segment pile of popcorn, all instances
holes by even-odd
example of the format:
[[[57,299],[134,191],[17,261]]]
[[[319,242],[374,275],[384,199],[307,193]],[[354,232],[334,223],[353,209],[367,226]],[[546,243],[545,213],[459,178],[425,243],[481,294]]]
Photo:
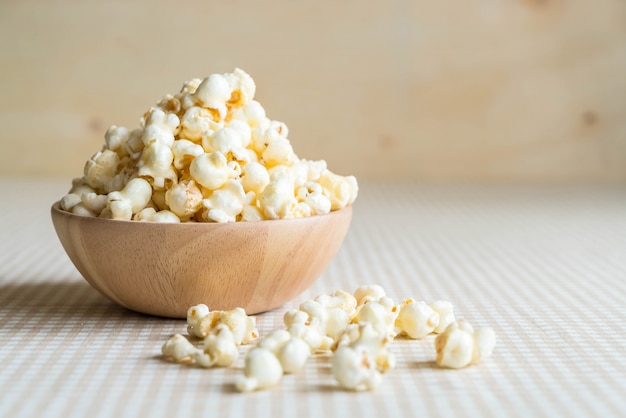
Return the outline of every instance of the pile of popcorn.
[[[396,305],[380,285],[366,285],[358,288],[353,294],[340,290],[304,302],[297,308],[284,313],[284,328],[276,329],[260,340],[255,317],[247,316],[242,308],[226,311],[210,311],[206,305],[201,304],[189,308],[187,315],[188,338],[180,334],[173,335],[162,347],[162,354],[173,362],[193,364],[202,367],[226,367],[235,365],[240,353],[240,346],[258,340],[245,354],[243,372],[236,381],[236,388],[243,393],[275,386],[285,374],[297,373],[313,354],[328,355],[333,377],[342,389],[359,391],[375,389],[381,382],[383,373],[395,367],[395,359],[388,346],[398,336],[410,339],[421,339],[430,334],[438,334],[435,339],[436,361],[439,366],[456,369],[465,367],[491,355],[497,341],[492,328],[475,329],[467,321],[455,319],[453,304],[447,301],[436,301],[429,304],[408,297]]]
[[[194,79],[185,83],[178,94],[165,96],[140,119],[140,127],[133,130],[113,125],[106,131],[104,147],[86,162],[83,177],[74,179],[72,187],[59,203],[63,210],[85,216],[155,222],[227,222],[293,218],[324,214],[349,206],[357,197],[358,187],[355,177],[337,175],[329,170],[324,160],[305,160],[297,157],[288,138],[288,127],[282,122],[269,119],[260,103],[254,100],[256,86],[254,80],[240,68],[231,73],[211,75],[203,79]]]

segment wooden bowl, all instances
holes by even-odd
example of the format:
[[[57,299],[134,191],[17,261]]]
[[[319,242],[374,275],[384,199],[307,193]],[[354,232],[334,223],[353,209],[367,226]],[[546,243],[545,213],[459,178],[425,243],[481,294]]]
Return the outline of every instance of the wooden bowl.
[[[61,210],[57,201],[51,208],[52,220],[59,239],[69,257],[83,277],[96,289],[111,300],[131,310],[164,317],[185,318],[187,309],[192,305],[204,303],[212,310],[224,310],[242,306],[250,315],[279,307],[305,290],[322,274],[338,251],[349,227],[353,210],[349,207],[323,215],[297,219],[231,223],[185,223],[175,224],[112,220],[79,216]]]

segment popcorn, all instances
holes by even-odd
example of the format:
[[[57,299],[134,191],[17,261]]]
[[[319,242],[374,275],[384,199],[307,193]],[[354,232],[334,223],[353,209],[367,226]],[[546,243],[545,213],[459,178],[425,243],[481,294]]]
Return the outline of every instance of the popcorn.
[[[240,120],[245,122],[252,128],[254,128],[261,124],[263,121],[267,120],[265,111],[259,102],[252,100],[244,106],[234,111],[232,116],[234,120]],[[252,129],[251,134],[252,136]]]
[[[174,223],[180,223],[180,218],[175,214],[167,210],[162,210],[157,212],[153,207],[147,207],[133,216],[132,220],[146,222]]]
[[[233,365],[239,356],[239,350],[234,335],[228,325],[221,323],[216,326],[204,340],[204,347],[203,351],[194,353],[194,359],[197,364],[203,367],[213,367],[211,366],[227,367]]]
[[[302,339],[296,336],[292,336],[285,344],[284,343],[276,355],[285,374],[289,374],[297,372],[305,363],[311,354],[311,349],[308,343]]]
[[[201,154],[194,159],[190,165],[190,173],[193,179],[204,187],[210,190],[216,190],[224,185],[231,175],[231,170],[228,165],[228,161],[222,152],[214,152],[209,154]]]
[[[201,145],[196,144],[186,139],[180,139],[175,141],[172,147],[172,151],[174,158],[173,162],[174,166],[177,170],[188,170],[189,166],[194,159],[205,152]]]
[[[246,195],[242,186],[239,182],[232,180],[228,180],[220,189],[216,190],[207,198],[202,200],[202,204],[207,210],[206,217],[217,222],[235,222],[238,216],[242,211],[244,207]]]
[[[256,162],[251,162],[246,164],[242,171],[241,183],[246,193],[251,191],[258,195],[265,189],[270,180],[269,174],[265,166]]]
[[[453,322],[440,334],[435,338],[435,346],[437,354],[436,361],[439,366],[450,368],[461,368],[465,367],[491,355],[495,346],[496,340],[495,334],[492,328],[482,328],[476,331],[469,322],[461,320]]]
[[[411,299],[404,299],[401,303],[399,312],[395,324],[401,334],[406,335],[410,338],[416,339],[420,339],[433,332],[439,323],[439,314],[424,302]]]
[[[98,192],[104,191],[105,184],[116,174],[120,159],[117,153],[109,149],[105,149],[98,152],[87,161],[84,167],[84,179],[86,184]]]
[[[232,106],[240,107],[240,106],[248,104],[254,97],[256,90],[256,85],[252,77],[242,70],[237,68],[230,74],[224,74],[228,82],[232,92],[229,101]]]
[[[165,192],[165,202],[173,213],[177,215],[180,219],[187,220],[195,214],[202,205],[203,199],[203,195],[201,190],[196,184],[194,180],[183,180]]]
[[[122,191],[109,193],[107,207],[110,211],[112,219],[116,219],[131,220],[133,214],[137,213],[141,210],[145,208],[150,201],[152,193],[152,188],[149,182],[141,178],[136,178],[127,183]]]
[[[237,377],[235,387],[240,393],[270,388],[277,384],[283,375],[298,372],[315,352],[329,350],[330,372],[340,388],[355,391],[374,390],[382,382],[382,375],[396,367],[395,357],[388,347],[398,333],[416,339],[445,328],[435,339],[437,362],[440,367],[455,368],[465,367],[491,355],[496,343],[494,329],[482,328],[476,331],[466,320],[455,321],[453,303],[439,300],[428,305],[407,297],[397,306],[380,285],[366,285],[358,288],[353,295],[342,290],[319,295],[315,299],[302,302],[298,308],[286,311],[283,317],[285,328],[276,329],[260,340],[245,354],[243,374]],[[247,316],[244,309],[238,308],[227,311],[211,311],[204,303],[189,307],[187,314],[187,331],[193,337],[201,339],[199,348],[180,334],[173,335],[162,347],[163,356],[175,362],[207,367],[228,367],[234,365],[239,356],[239,346],[257,340],[256,318]],[[74,183],[75,190],[88,190],[80,180]],[[156,211],[151,206],[142,211]]]
[[[274,173],[270,177],[270,183],[264,189],[259,198],[260,207],[264,215],[268,219],[274,219],[289,218],[297,204],[297,201],[294,196],[294,185],[293,178],[288,175],[283,175],[280,173]]]
[[[387,335],[393,338],[396,334],[395,323],[397,316],[397,308],[391,299],[383,296],[378,300],[372,300],[363,305],[361,305],[356,316],[356,321],[360,324],[365,323],[369,323],[378,334]]]
[[[203,79],[196,78],[185,82],[178,94],[166,94],[140,118],[140,127],[132,130],[123,126],[112,125],[105,133],[104,147],[85,163],[82,180],[92,196],[71,189],[61,201],[61,209],[86,216],[156,222],[250,222],[324,215],[352,204],[359,192],[355,177],[332,174],[324,160],[315,161],[300,159],[296,154],[288,137],[289,129],[285,123],[268,118],[262,105],[254,99],[256,88],[254,80],[238,67],[231,73],[211,75]],[[142,178],[148,181],[153,189],[151,205],[153,209],[137,214],[118,203],[115,216],[106,202],[120,200],[107,195],[119,192],[134,178]],[[203,204],[198,204],[199,191],[202,195]]]
[[[226,101],[230,99],[232,93],[232,89],[226,77],[219,74],[212,74],[201,82],[195,91],[191,96],[194,102],[199,104],[206,108],[217,109],[225,106]]]
[[[244,374],[239,377],[236,383],[236,388],[241,392],[248,392],[260,389],[265,389],[275,385],[279,382],[283,374],[283,370],[280,362],[276,356],[270,351],[261,347],[250,349],[245,358]]]
[[[342,388],[359,391],[370,390],[377,388],[380,384],[382,380],[381,373],[376,369],[375,362],[372,358],[368,349],[362,346],[354,348],[349,346],[340,346],[331,358],[331,369],[333,376]]]
[[[353,324],[348,327],[337,343],[337,347],[341,347],[347,345],[353,348],[360,347],[364,347],[369,351],[370,355],[375,361],[376,367],[379,372],[384,373],[389,369],[395,367],[395,358],[388,349],[388,344],[394,339],[386,335],[378,333],[371,324],[367,323],[361,324]]]
[[[357,305],[362,305],[372,300],[378,300],[386,295],[385,290],[379,285],[364,285],[357,288],[354,292],[354,296],[357,302]]]
[[[163,355],[170,358],[176,362],[190,362],[197,350],[192,343],[180,334],[175,334],[163,345],[162,350]]]
[[[142,141],[146,147],[156,142],[169,148],[173,145],[175,138],[174,134],[180,123],[179,119],[174,113],[166,113],[162,110],[158,108],[153,108],[150,113],[145,123],[145,126],[142,135]]]
[[[105,140],[106,148],[113,151],[117,152],[120,157],[123,157],[126,153],[126,149],[122,146],[128,141],[129,135],[129,131],[126,127],[120,126],[112,125],[105,134]]]
[[[208,110],[198,106],[192,106],[185,111],[185,113],[181,119],[181,125],[182,129],[180,134],[181,138],[196,142],[201,141],[204,135],[214,132],[221,127],[220,124],[216,123],[213,119],[212,113]]]
[[[429,305],[439,316],[439,322],[435,327],[432,332],[438,334],[444,331],[455,319],[454,311],[454,307],[451,302],[447,301],[439,300],[434,302]]]
[[[220,324],[224,324],[231,330],[235,344],[239,345],[248,343],[254,340],[258,337],[258,331],[256,327],[256,318],[247,316],[244,309],[238,308],[228,311],[209,311],[208,307],[202,303],[189,308],[187,313],[188,333],[199,338],[205,338]]]
[[[168,187],[177,182],[178,177],[173,166],[174,155],[170,147],[158,141],[154,141],[145,147],[140,161],[138,165],[139,168],[138,173],[139,176],[146,177],[151,181],[153,187],[162,189]]]

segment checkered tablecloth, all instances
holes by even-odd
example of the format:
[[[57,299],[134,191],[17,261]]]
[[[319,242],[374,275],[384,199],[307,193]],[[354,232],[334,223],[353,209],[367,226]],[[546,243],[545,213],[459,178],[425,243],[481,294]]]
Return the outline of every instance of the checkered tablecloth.
[[[350,231],[336,260],[310,289],[282,308],[257,316],[261,335],[281,326],[283,311],[315,296],[336,289],[352,290],[361,284],[378,283],[396,300],[409,296],[422,300],[448,299],[455,304],[456,314],[477,326],[493,326],[499,338],[492,358],[463,370],[447,370],[436,367],[433,336],[418,341],[398,340],[390,346],[398,361],[375,392],[355,393],[339,390],[331,375],[326,357],[314,356],[298,374],[285,376],[279,385],[267,391],[244,394],[235,392],[234,383],[243,361],[228,369],[202,369],[169,363],[160,358],[160,346],[174,333],[185,331],[185,322],[140,315],[116,306],[91,288],[74,268],[59,243],[51,225],[48,207],[65,193],[70,181],[0,179],[0,417],[300,417],[376,417],[561,416],[618,417],[626,413],[626,186],[577,187],[456,187],[362,181]]]

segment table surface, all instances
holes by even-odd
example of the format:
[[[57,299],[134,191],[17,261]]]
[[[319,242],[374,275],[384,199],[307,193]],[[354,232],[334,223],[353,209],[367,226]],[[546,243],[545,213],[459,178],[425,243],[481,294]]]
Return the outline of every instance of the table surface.
[[[330,373],[327,358],[316,355],[298,374],[285,376],[279,385],[267,391],[239,394],[233,389],[243,361],[228,369],[203,369],[169,363],[160,358],[161,345],[174,333],[185,333],[185,321],[144,316],[117,306],[92,289],[74,268],[57,239],[50,220],[49,206],[67,191],[69,181],[0,179],[0,359],[0,417],[136,417],[213,416],[244,417],[311,416],[459,416],[623,416],[626,406],[626,186],[532,187],[428,186],[410,183],[362,182],[349,233],[336,259],[311,288],[282,308],[257,316],[261,336],[282,325],[283,312],[307,299],[336,289],[353,290],[361,284],[380,283],[396,301],[408,296],[423,300],[447,299],[454,303],[457,316],[477,326],[493,326],[499,339],[492,358],[462,370],[440,369],[435,364],[434,338],[395,341],[391,346],[398,366],[385,374],[381,386],[373,392],[356,393],[339,390]]]

